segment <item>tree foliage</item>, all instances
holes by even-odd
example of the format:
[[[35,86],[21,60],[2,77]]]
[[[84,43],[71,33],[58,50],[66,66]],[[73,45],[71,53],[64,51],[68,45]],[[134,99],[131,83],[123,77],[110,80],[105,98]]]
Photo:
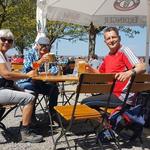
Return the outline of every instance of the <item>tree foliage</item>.
[[[9,28],[13,32],[15,36],[15,40],[16,44],[21,50],[27,45],[31,43],[32,42],[36,35],[36,31],[35,12],[36,5],[34,0],[5,0],[5,2],[1,3],[1,8],[3,8],[2,15],[5,17],[1,17],[0,24],[1,28]],[[3,18],[5,19],[2,19]]]
[[[82,26],[78,25],[71,24],[63,22],[55,21],[48,21],[47,25],[47,29],[48,33],[47,33],[50,39],[52,45],[56,39],[63,39],[75,42],[75,41],[79,40],[83,41],[87,41],[87,29]]]

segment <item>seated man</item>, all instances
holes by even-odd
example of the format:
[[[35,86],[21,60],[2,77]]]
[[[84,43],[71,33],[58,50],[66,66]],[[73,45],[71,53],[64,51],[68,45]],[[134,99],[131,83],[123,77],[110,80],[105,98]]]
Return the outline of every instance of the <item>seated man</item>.
[[[39,71],[42,72],[44,71],[44,63],[49,60],[48,59],[45,54],[49,52],[49,42],[50,42],[48,38],[46,37],[40,37],[37,42],[34,48],[27,50],[24,55],[24,62],[23,73],[27,73],[33,70],[34,70],[32,63],[35,62],[39,64],[40,66]],[[53,107],[57,105],[57,101],[59,92],[58,89],[57,84],[53,83],[48,83],[48,84],[42,81],[34,81],[30,78],[22,80],[18,81],[17,80],[17,85],[21,88],[32,91],[35,94],[41,94],[49,96],[49,106],[51,114],[55,113]],[[51,65],[49,71],[50,69],[50,73],[54,75],[58,73],[58,67]],[[32,120],[33,118],[34,120],[36,119],[34,115],[33,116]]]
[[[28,142],[35,143],[40,142],[44,139],[43,138],[41,135],[37,135],[30,132],[30,126],[31,118],[33,107],[33,105],[35,97],[32,95],[24,92],[12,90],[13,89],[8,89],[11,87],[5,87],[7,86],[11,86],[7,84],[9,83],[13,84],[13,81],[11,80],[15,80],[23,78],[28,78],[31,73],[30,71],[28,74],[15,73],[11,72],[11,66],[8,60],[8,58],[6,54],[7,50],[11,48],[14,40],[14,37],[12,33],[9,29],[1,29],[0,32],[0,105],[18,104],[23,106],[22,117],[21,136],[23,142]]]
[[[104,36],[105,42],[107,45],[109,49],[109,53],[108,54],[104,59],[104,60],[100,66],[99,66],[98,70],[91,67],[90,65],[86,67],[86,68],[88,72],[99,73],[116,73],[115,77],[118,79],[115,86],[110,102],[111,107],[115,107],[118,105],[122,104],[126,94],[126,90],[129,82],[129,78],[135,73],[140,73],[144,72],[146,68],[144,63],[141,63],[138,59],[133,53],[130,49],[120,44],[121,39],[118,32],[117,28],[113,27],[108,27],[104,32]],[[99,108],[101,106],[106,106],[106,101],[108,98],[108,94],[101,94],[99,95],[93,96],[83,99],[82,103],[86,104],[91,107],[95,107]],[[134,93],[130,93],[127,102],[129,105],[133,105],[135,101],[135,97]]]

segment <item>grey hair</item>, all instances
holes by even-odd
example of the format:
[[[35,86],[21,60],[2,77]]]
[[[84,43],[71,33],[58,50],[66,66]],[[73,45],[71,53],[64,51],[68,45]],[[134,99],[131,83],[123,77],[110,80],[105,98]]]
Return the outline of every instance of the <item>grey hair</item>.
[[[10,29],[0,29],[0,37],[8,38],[9,39],[13,39],[14,41],[14,36],[12,32],[11,33]]]

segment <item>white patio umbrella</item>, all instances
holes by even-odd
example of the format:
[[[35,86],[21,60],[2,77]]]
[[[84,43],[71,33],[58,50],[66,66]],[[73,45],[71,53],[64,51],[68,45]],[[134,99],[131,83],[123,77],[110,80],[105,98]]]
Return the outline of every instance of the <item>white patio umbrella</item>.
[[[47,15],[46,11],[43,11],[45,6],[45,5],[44,1],[40,1],[43,3],[40,3],[40,7],[37,7],[36,12],[36,17],[37,31],[37,36],[35,40],[37,42],[40,36],[41,37],[46,36],[46,30],[45,32],[46,28],[46,19],[47,21],[46,15]]]
[[[135,25],[143,26],[147,26],[147,31],[146,52],[146,61],[148,66],[149,52],[150,46],[149,48],[150,38],[149,39],[150,34],[150,0],[37,0],[37,9],[39,9],[44,13],[44,17],[42,19],[46,19],[57,21],[62,21],[72,23],[89,26],[92,21],[95,26],[120,26],[118,25],[127,26],[137,26]]]

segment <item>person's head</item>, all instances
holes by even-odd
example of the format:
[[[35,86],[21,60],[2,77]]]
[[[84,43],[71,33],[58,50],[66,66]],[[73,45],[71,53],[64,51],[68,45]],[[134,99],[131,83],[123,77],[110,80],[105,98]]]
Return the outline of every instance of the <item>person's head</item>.
[[[9,49],[12,47],[14,39],[14,36],[12,32],[8,29],[0,29],[0,51],[2,51],[4,53]]]
[[[121,39],[119,35],[118,29],[114,27],[107,27],[109,28],[105,29],[104,34],[104,40],[108,47],[109,47],[111,55],[112,54],[114,53],[120,48],[121,44],[120,43]]]
[[[37,44],[36,48],[38,49],[39,53],[41,56],[49,52],[50,48],[49,44],[50,46],[50,42],[49,38],[45,37],[41,37],[37,40]]]

